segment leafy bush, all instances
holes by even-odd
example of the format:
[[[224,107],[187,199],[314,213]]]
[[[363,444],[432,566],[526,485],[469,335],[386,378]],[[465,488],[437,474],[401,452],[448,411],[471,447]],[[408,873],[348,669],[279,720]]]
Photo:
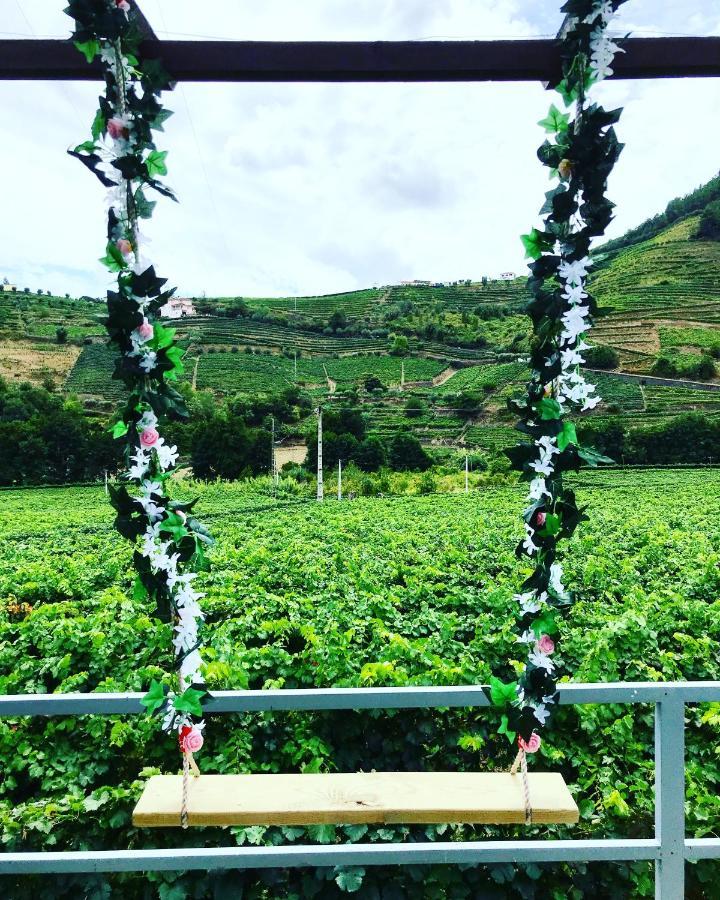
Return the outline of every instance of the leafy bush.
[[[501,675],[520,657],[513,629],[520,572],[512,548],[521,533],[520,496],[515,486],[467,496],[423,497],[273,507],[241,485],[196,486],[217,538],[213,571],[201,577],[206,614],[207,676],[210,689],[486,683],[492,670]],[[156,721],[136,716],[0,719],[0,831],[6,851],[211,845],[560,838],[651,837],[653,824],[652,758],[653,710],[646,705],[562,707],[534,765],[564,773],[579,804],[582,821],[575,827],[494,828],[450,826],[260,827],[162,833],[131,828],[130,812],[149,774],[179,770],[176,742],[159,734]],[[589,515],[562,565],[578,596],[559,647],[560,660],[577,681],[720,678],[720,537],[720,473],[714,471],[613,473],[611,491],[605,473],[573,480]],[[0,692],[140,691],[172,663],[170,627],[152,621],[142,602],[131,598],[130,550],[110,532],[111,513],[100,488],[7,492],[0,534]],[[574,898],[653,897],[650,863],[621,863],[590,866],[386,867],[233,872],[228,882],[198,873],[6,879],[6,895],[14,900],[64,900],[79,897],[208,899],[225,895],[267,900],[341,897],[352,887],[359,898]],[[459,709],[223,715],[211,717],[199,764],[209,772],[507,769],[515,749],[497,736],[495,711]],[[688,834],[711,837],[720,818],[720,760],[716,751],[720,710],[717,704],[687,707]],[[713,899],[715,862],[688,866],[688,897]]]
[[[592,347],[584,352],[587,367],[608,370],[617,368],[619,365],[619,355],[615,349],[606,345],[601,345]]]

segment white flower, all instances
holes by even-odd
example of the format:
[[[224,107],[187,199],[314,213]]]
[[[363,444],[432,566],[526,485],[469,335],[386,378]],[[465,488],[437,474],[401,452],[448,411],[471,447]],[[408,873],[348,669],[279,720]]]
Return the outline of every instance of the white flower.
[[[534,544],[532,539],[533,535],[533,529],[527,524],[525,525],[526,535],[522,545],[527,555],[531,556],[539,550],[538,546]]]
[[[157,355],[155,351],[150,350],[145,353],[140,363],[140,366],[147,374],[155,368],[157,361]]]
[[[585,278],[588,270],[593,263],[587,256],[580,260],[572,262],[565,260],[560,263],[559,270],[559,274],[561,279],[572,285],[581,284]]]
[[[178,458],[177,446],[168,447],[161,438],[156,444],[154,448],[156,450],[160,466],[163,471],[173,467],[176,463]]]
[[[544,496],[551,497],[551,494],[547,487],[545,479],[541,477],[537,477],[530,482],[530,487],[528,497],[529,500],[534,501],[540,500]]]
[[[164,508],[158,505],[148,497],[143,495],[134,498],[142,507],[148,518],[152,523],[162,518],[164,513]]]
[[[544,704],[531,703],[529,704],[533,711],[534,716],[541,725],[544,725],[546,721],[550,716],[550,712]]]
[[[550,566],[549,581],[549,585],[558,598],[562,599],[566,599],[568,595],[565,588],[562,583],[562,579],[563,571],[560,563],[555,562]]]
[[[532,631],[528,629],[520,636],[516,637],[516,642],[528,644],[534,644],[536,640],[536,636]]]
[[[133,480],[139,481],[143,479],[149,467],[151,455],[149,451],[142,447],[138,447],[136,451],[131,457],[132,464],[127,473],[128,477]]]
[[[140,486],[141,493],[145,496],[149,496],[154,493],[155,494],[161,495],[163,491],[161,482],[155,481],[143,480]]]
[[[203,663],[200,651],[197,649],[192,651],[182,660],[180,668],[180,675],[184,682],[189,683],[200,683],[204,681],[200,671]]]
[[[581,303],[583,299],[586,299],[588,295],[582,282],[581,282],[576,285],[570,285],[568,282],[565,286],[565,289],[562,295],[562,298],[575,305]]]
[[[550,672],[554,671],[554,665],[550,657],[538,651],[534,651],[528,655],[528,660],[532,665]]]

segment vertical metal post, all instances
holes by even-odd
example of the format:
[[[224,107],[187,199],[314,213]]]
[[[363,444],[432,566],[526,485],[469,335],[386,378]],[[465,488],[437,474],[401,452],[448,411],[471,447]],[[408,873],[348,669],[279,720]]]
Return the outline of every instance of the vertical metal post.
[[[685,863],[685,828],[684,719],[685,705],[681,698],[668,694],[666,698],[656,704],[655,735],[655,826],[656,839],[660,842],[660,857],[656,864],[655,879],[656,887],[655,900],[682,900],[685,895],[684,885]]]
[[[469,491],[469,458],[466,453],[465,460],[465,493],[467,494]]]
[[[338,459],[338,470],[337,493],[337,498],[340,502],[342,499],[342,463],[341,459]]]
[[[275,425],[274,416],[271,416],[271,449],[270,472],[273,485],[273,490],[276,482],[276,473],[275,450]]]
[[[317,409],[318,422],[317,443],[317,501],[321,503],[324,499],[323,470],[322,447],[322,409],[319,405]]]
[[[404,361],[405,360],[401,361],[401,389],[404,389],[405,383],[405,374],[404,365]]]

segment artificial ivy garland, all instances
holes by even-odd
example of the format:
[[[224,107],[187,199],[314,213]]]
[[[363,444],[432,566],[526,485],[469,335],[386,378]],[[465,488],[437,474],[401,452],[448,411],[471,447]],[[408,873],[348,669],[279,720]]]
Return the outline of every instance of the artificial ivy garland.
[[[584,340],[597,306],[585,287],[591,261],[588,255],[592,238],[602,235],[612,218],[613,203],[606,198],[607,179],[622,149],[612,126],[618,121],[622,110],[607,111],[585,100],[592,85],[612,74],[611,63],[619,47],[608,37],[607,26],[624,0],[569,0],[561,9],[567,15],[561,39],[563,78],[557,88],[567,108],[575,103],[575,118],[553,105],[541,124],[552,137],[539,148],[538,157],[559,183],[547,193],[543,209],[544,227],[521,237],[528,257],[532,260],[528,285],[533,298],[527,309],[533,328],[527,396],[510,404],[522,417],[516,428],[530,437],[507,452],[514,466],[530,484],[529,504],[524,513],[525,538],[517,545],[517,556],[531,560],[534,570],[515,599],[519,606],[518,641],[529,649],[519,679],[508,684],[491,679],[492,702],[504,709],[500,730],[524,752],[534,752],[540,747],[540,730],[547,724],[557,700],[557,648],[560,618],[573,601],[563,584],[563,570],[557,559],[557,543],[571,536],[584,515],[577,505],[574,492],[563,485],[563,473],[608,460],[578,443],[575,425],[566,416],[567,412],[591,410],[600,400],[579,369],[587,346]]]
[[[159,430],[164,421],[189,417],[183,399],[171,384],[183,370],[174,330],[161,325],[159,312],[175,291],[163,289],[167,279],[159,278],[144,253],[139,221],[150,218],[156,202],[147,198],[148,189],[176,199],[158,177],[166,174],[166,151],[158,151],[153,136],[171,114],[159,101],[161,93],[173,86],[158,60],[142,60],[139,52],[142,36],[128,0],[71,0],[65,11],[75,22],[74,43],[90,63],[99,56],[106,85],[92,128],[92,139],[68,152],[82,161],[107,189],[108,217],[106,255],[101,261],[111,273],[117,273],[117,289],[108,291],[106,325],[110,342],[119,352],[113,377],[124,382],[130,394],[113,432],[116,438],[126,438],[126,471],[119,486],[111,488],[111,502],[116,511],[115,528],[134,544],[135,597],[152,601],[161,620],[173,622],[173,642],[177,665],[176,690],[154,681],[143,702],[149,713],[161,712],[164,731],[176,730],[186,757],[202,747],[202,701],[204,694],[198,629],[203,616],[199,603],[202,595],[192,588],[198,570],[208,568],[204,551],[212,539],[193,515],[193,504],[170,499],[167,489],[178,459],[177,448],[166,443]]]

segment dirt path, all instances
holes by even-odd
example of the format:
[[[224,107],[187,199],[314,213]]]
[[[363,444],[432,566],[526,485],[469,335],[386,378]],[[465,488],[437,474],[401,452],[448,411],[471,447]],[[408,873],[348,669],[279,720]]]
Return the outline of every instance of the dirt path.
[[[335,381],[329,377],[326,366],[323,363],[323,368],[326,378],[328,387],[328,391],[329,395],[333,395],[336,391],[337,385]]]
[[[286,446],[277,446],[275,452],[276,464],[279,471],[287,462],[294,462],[300,464],[304,462],[307,452],[307,447],[304,445],[290,445]]]
[[[459,371],[459,370],[452,367],[449,367],[443,371],[432,379],[433,386],[437,387],[445,383]]]

